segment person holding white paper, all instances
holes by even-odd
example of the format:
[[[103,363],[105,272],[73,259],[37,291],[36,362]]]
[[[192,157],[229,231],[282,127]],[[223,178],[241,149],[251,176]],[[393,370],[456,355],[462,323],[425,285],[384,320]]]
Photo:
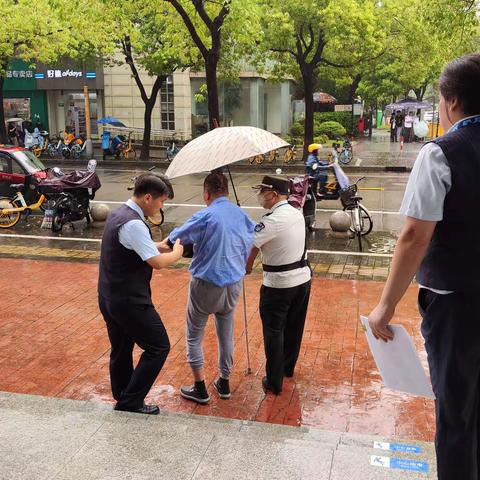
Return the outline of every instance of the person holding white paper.
[[[388,325],[394,315],[396,307],[415,275],[420,286],[418,304],[423,319],[421,327],[427,353],[433,390],[436,397],[436,441],[438,480],[480,480],[480,229],[477,210],[480,177],[480,54],[471,54],[456,59],[445,67],[439,82],[440,94],[439,112],[441,125],[447,133],[424,146],[418,156],[407,186],[401,210],[407,218],[397,243],[389,275],[380,302],[369,315],[369,323],[375,338],[388,341],[394,337]]]

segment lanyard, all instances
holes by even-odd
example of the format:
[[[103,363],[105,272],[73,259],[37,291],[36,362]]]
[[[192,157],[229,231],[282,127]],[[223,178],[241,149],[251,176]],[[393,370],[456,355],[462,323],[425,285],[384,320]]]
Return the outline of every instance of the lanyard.
[[[282,207],[282,206],[289,205],[288,201],[285,201],[287,202],[280,205],[278,205],[269,212],[263,215],[265,218],[265,216],[269,216],[273,214],[275,210]]]
[[[480,124],[480,115],[477,115],[463,120],[459,122],[454,126],[452,127],[450,131],[452,132],[456,131],[460,129],[471,125]]]

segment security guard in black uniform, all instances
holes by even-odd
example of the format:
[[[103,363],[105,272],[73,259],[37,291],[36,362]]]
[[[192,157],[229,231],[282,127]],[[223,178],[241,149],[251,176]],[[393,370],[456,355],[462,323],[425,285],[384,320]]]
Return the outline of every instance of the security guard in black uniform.
[[[254,247],[247,263],[247,273],[251,272],[254,261],[259,251],[261,252],[264,275],[260,295],[260,314],[262,320],[266,361],[266,375],[262,381],[263,390],[278,394],[282,391],[283,377],[292,377],[300,350],[311,287],[311,271],[306,260],[305,238],[306,232],[303,214],[288,203],[289,181],[279,177],[265,176],[260,184],[253,188],[258,189],[258,200],[260,205],[268,210],[255,229]]]

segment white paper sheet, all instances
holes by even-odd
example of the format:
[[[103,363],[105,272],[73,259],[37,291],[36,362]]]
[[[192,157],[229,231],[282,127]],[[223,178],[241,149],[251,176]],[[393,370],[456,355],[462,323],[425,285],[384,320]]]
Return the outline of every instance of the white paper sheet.
[[[386,342],[375,339],[369,325],[367,317],[361,316],[360,318],[365,330],[369,346],[384,383],[387,387],[404,392],[433,399],[435,398],[430,382],[426,375],[415,348],[413,341],[403,326],[399,325],[389,325],[394,333],[394,337],[393,341]]]

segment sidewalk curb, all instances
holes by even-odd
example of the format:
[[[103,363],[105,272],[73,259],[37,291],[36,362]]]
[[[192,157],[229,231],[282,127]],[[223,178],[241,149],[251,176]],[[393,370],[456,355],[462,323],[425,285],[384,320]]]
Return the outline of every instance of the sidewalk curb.
[[[304,173],[304,165],[299,163],[290,165],[276,164],[257,164],[253,165],[238,163],[230,164],[230,170],[243,173],[270,172],[274,171],[279,167],[283,172],[294,173],[300,175]],[[119,167],[135,169],[136,168],[142,168],[146,169],[153,166],[166,170],[170,163],[164,159],[138,160],[103,160],[95,157],[99,167]],[[395,172],[402,173],[411,171],[412,167],[408,166],[391,166],[379,165],[361,166],[347,165],[341,167],[346,173],[361,172]],[[41,160],[45,166],[57,166],[77,164],[81,167],[86,163],[86,159],[82,158],[77,160],[58,158],[54,159],[46,159],[42,158]]]

